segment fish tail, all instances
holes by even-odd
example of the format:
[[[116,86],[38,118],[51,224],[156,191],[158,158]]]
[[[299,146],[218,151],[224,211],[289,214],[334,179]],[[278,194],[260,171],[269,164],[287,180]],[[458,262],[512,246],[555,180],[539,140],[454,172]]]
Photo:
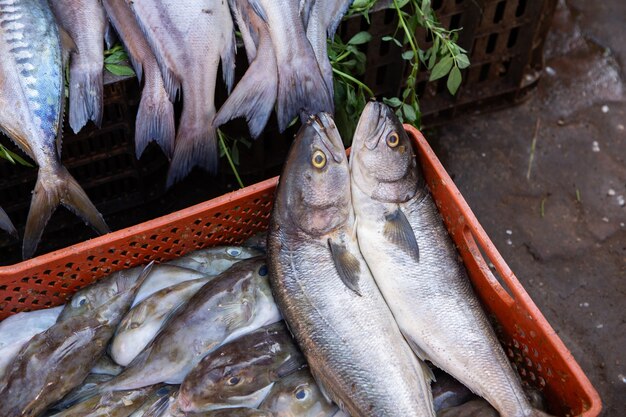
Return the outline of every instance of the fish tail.
[[[170,409],[171,402],[175,399],[176,391],[175,393],[161,397],[148,408],[143,415],[143,417],[157,417],[164,416],[165,412]]]
[[[138,276],[134,273],[134,270],[125,270],[118,272],[118,276],[116,278],[116,282],[119,293],[125,292],[129,290],[136,292],[143,283],[150,273],[154,264],[154,261],[152,261],[147,265],[146,265]]]
[[[151,140],[154,140],[161,148],[167,157],[171,159],[174,149],[175,129],[174,110],[172,102],[169,99],[165,90],[161,87],[159,92],[158,86],[152,89],[146,84],[143,89],[136,120],[135,142],[136,148],[136,155],[138,160]]]
[[[103,218],[79,184],[62,165],[58,165],[54,170],[44,170],[40,168],[36,184],[33,193],[24,235],[22,253],[24,259],[31,258],[37,247],[44,229],[53,212],[61,204],[80,217],[99,233],[104,234],[110,231]]]
[[[88,120],[92,120],[99,128],[102,120],[103,94],[103,72],[102,68],[90,69],[74,68],[70,65],[69,95],[70,97],[69,122],[72,129],[76,134],[84,127]]]
[[[169,170],[166,185],[167,189],[188,175],[191,170],[196,166],[202,168],[211,173],[216,173],[218,165],[217,131],[211,126],[211,121],[213,114],[209,117],[207,123],[203,123],[197,120],[188,120],[190,116],[186,113],[183,107],[183,113],[176,139],[174,151]]]
[[[260,50],[259,53],[234,90],[220,109],[213,122],[213,126],[217,127],[232,119],[242,116],[246,118],[252,138],[257,138],[262,132],[266,125],[274,106],[278,89],[275,63],[267,65],[268,61],[262,59]]]
[[[0,207],[0,228],[8,233],[12,236],[16,238],[18,237],[18,235],[17,231],[5,211]]]
[[[235,71],[235,62],[236,46],[235,35],[234,31],[231,31],[230,37],[229,37],[221,52],[222,72],[222,76],[225,83],[227,87],[228,92],[230,93],[232,89],[234,83]]]
[[[334,113],[333,101],[320,71],[315,55],[312,53],[294,57],[289,63],[278,64],[279,72],[277,107],[278,125],[281,132],[285,130],[295,116],[299,115],[304,119],[310,115],[321,112]]]

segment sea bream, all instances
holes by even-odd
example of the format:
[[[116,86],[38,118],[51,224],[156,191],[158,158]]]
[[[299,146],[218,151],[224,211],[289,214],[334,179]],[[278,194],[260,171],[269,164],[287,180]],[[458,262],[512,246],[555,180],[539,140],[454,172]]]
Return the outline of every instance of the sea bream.
[[[129,5],[123,0],[102,0],[107,15],[122,41],[124,45],[139,81],[144,80],[141,96],[136,118],[134,139],[137,159],[141,156],[149,142],[154,141],[159,145],[168,158],[172,156],[174,147],[175,129],[173,102],[176,97],[170,97],[165,89],[163,79],[155,57],[142,32]]]
[[[253,9],[249,0],[229,0],[241,32],[243,36],[246,51],[251,60],[250,65],[244,75],[218,112],[213,123],[217,127],[236,117],[246,117],[251,137],[256,138],[261,134],[274,108],[278,91],[278,72],[275,54],[267,23],[260,18]]]
[[[212,126],[215,110],[214,96],[217,79],[218,66],[222,61],[222,75],[229,91],[233,85],[235,47],[234,28],[227,0],[143,0],[130,2],[132,8],[160,67],[168,93],[174,98],[181,91],[183,99],[183,107],[176,137],[174,151],[167,179],[168,187],[181,180],[196,166],[213,173],[217,172],[218,158],[217,131]]]
[[[64,92],[61,39],[55,20],[46,0],[2,0],[0,4],[0,86],[0,129],[37,163],[39,170],[24,234],[22,256],[29,259],[34,253],[46,223],[58,205],[62,204],[84,220],[100,233],[107,233],[109,229],[100,214],[77,182],[60,162],[60,128],[63,116]],[[69,42],[69,36],[62,37]]]
[[[470,280],[444,224],[423,177],[411,141],[392,109],[382,103],[371,102],[366,105],[355,131],[351,155],[352,201],[357,219],[357,235],[361,251],[402,332],[420,358],[430,361],[491,403],[504,417],[546,416],[542,412],[532,408],[522,388],[520,379],[509,362],[472,288]]]
[[[150,263],[139,277],[132,277],[124,271],[118,272],[83,290],[72,298],[65,306],[56,323],[47,330],[34,336],[21,350],[0,381],[0,417],[34,417],[40,415],[48,406],[57,402],[86,378],[95,360],[104,353],[108,342],[112,336],[116,326],[130,306],[135,293],[149,272],[151,265]]]
[[[332,113],[334,109],[332,97],[326,86],[312,48],[306,36],[305,30],[300,13],[300,3],[296,0],[249,0],[250,4],[267,25],[275,54],[278,73],[277,112],[279,131],[284,131],[295,116],[300,115],[304,121],[311,114],[322,112]]]
[[[49,0],[54,13],[61,27],[68,32],[77,47],[71,52],[70,59],[69,84],[69,122],[73,132],[78,133],[90,119],[98,126],[101,125],[103,110],[103,79],[104,57],[103,51],[106,22],[104,10],[100,0]]]
[[[268,262],[274,296],[288,325],[304,354],[316,381],[332,400],[351,415],[364,417],[405,416],[435,416],[428,378],[429,369],[414,356],[404,339],[360,254],[355,234],[355,219],[351,204],[349,167],[343,144],[336,127],[329,115],[320,114],[307,122],[300,130],[291,148],[279,182],[268,233]]]

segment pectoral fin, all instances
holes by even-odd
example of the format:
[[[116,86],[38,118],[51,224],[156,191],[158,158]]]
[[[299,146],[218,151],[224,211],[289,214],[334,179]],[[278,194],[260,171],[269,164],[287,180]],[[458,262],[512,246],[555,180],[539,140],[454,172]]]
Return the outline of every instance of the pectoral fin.
[[[333,260],[336,269],[342,281],[347,287],[358,295],[361,296],[360,288],[359,288],[360,264],[357,258],[353,255],[342,245],[334,243],[331,239],[328,239],[328,244]]]
[[[419,247],[414,233],[408,220],[402,211],[398,208],[393,212],[385,216],[385,223],[383,231],[384,237],[390,242],[398,247],[409,255],[417,262],[419,262]]]

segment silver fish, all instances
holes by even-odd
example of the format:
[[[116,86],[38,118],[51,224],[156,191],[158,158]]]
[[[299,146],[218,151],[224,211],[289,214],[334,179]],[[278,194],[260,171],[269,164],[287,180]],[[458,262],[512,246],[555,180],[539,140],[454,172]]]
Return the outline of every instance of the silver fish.
[[[263,255],[263,252],[251,247],[225,246],[214,247],[197,250],[180,257],[167,262],[167,265],[175,265],[194,270],[209,275],[218,275],[239,261],[257,256]]]
[[[119,375],[111,381],[102,385],[102,390],[122,390],[133,389],[162,382],[173,384],[180,384],[188,373],[203,357],[230,340],[280,320],[281,316],[273,300],[269,286],[265,261],[261,258],[252,258],[238,263],[202,287],[189,301],[168,323],[149,346]]]
[[[75,405],[68,409],[55,414],[50,417],[126,417],[143,405],[153,393],[159,389],[158,385],[149,387],[127,391],[120,391],[101,393]]]
[[[313,378],[308,369],[303,369],[286,377],[275,383],[267,397],[263,401],[259,407],[261,409],[271,411],[276,415],[282,417],[334,417],[339,410],[337,406],[326,399]]]
[[[102,291],[103,295],[95,295],[92,291],[82,304],[63,311],[66,316],[44,332],[33,337],[22,349],[0,382],[0,395],[3,400],[0,404],[0,417],[37,416],[82,382],[87,376],[94,360],[103,354],[116,326],[130,306],[135,293],[150,269],[151,263],[139,278],[132,279],[122,271],[94,285]],[[116,290],[114,294],[109,294],[110,281],[114,282]]]
[[[272,287],[277,303],[308,362],[313,375],[320,386],[337,405],[356,416],[434,416],[426,365],[419,363],[404,340],[360,253],[354,232],[355,220],[351,205],[349,168],[342,141],[331,117],[321,113],[302,127],[292,146],[280,179],[270,223],[268,239],[268,257]]]
[[[163,289],[183,282],[199,279],[207,277],[207,275],[201,272],[179,266],[166,264],[158,264],[153,267],[152,271],[138,292],[133,302],[132,307],[136,306],[141,302],[150,296]],[[141,267],[130,269],[129,273],[137,275],[141,272]]]
[[[327,38],[332,40],[343,16],[347,11],[353,0],[315,0],[308,23],[306,34],[315,54],[320,69],[329,92],[333,97],[333,73],[327,50]]]
[[[267,24],[276,58],[278,73],[277,113],[279,130],[283,132],[295,116],[300,115],[306,117],[311,114],[323,111],[333,113],[333,99],[325,84],[312,48],[306,36],[305,30],[299,12],[299,2],[292,0],[248,0],[257,13]]]
[[[101,2],[97,0],[50,0],[50,4],[60,24],[69,34],[77,47],[71,54],[69,82],[69,122],[73,132],[78,133],[90,119],[100,127],[103,113],[103,72],[104,62],[103,49],[105,28],[106,24],[105,15]]]
[[[175,98],[168,96],[156,59],[141,30],[130,7],[125,0],[103,0],[103,5],[109,18],[122,40],[139,81],[144,77],[144,81],[135,126],[135,145],[137,159],[142,154],[149,142],[154,140],[161,148],[167,157],[171,158],[174,149],[175,129],[173,102]]]
[[[13,315],[0,322],[0,379],[4,374],[6,369],[17,355],[21,348],[25,344],[34,336],[46,330],[54,325],[63,307],[57,307],[44,309],[28,312],[24,312]]]
[[[109,348],[112,359],[119,364],[125,366],[129,365],[132,361],[155,337],[169,317],[183,305],[204,285],[213,278],[207,277],[179,283],[163,289],[153,294],[131,309],[118,326],[114,337]]]
[[[109,229],[100,214],[77,182],[60,162],[60,127],[63,113],[62,109],[64,88],[62,62],[61,39],[55,20],[46,0],[7,0],[0,2],[0,55],[2,59],[0,66],[0,129],[37,163],[39,170],[24,234],[22,256],[29,259],[34,253],[46,223],[58,205],[62,204],[78,215],[100,233],[107,233]]]
[[[168,187],[182,179],[196,166],[200,167],[210,172],[216,172],[218,163],[217,132],[211,125],[215,114],[214,96],[218,66],[222,59],[222,74],[230,92],[234,77],[234,65],[235,43],[233,25],[229,9],[226,0],[145,0],[130,2],[131,6],[159,64],[166,88],[172,98],[182,89],[183,108],[178,130],[174,152],[168,174],[167,183]]]
[[[181,410],[187,412],[199,412],[218,408],[237,407],[243,406],[257,408],[275,382],[305,366],[306,362],[292,338],[283,322],[279,322],[250,333],[223,345],[206,356],[188,374],[180,387],[177,402]]]
[[[16,238],[18,237],[18,233],[10,219],[4,210],[0,207],[0,228],[8,233],[12,236]]]
[[[532,408],[523,391],[519,377],[512,368],[473,290],[468,276],[421,174],[410,139],[392,110],[382,103],[370,102],[364,109],[355,132],[350,163],[352,171],[352,199],[357,218],[357,236],[362,253],[401,330],[418,356],[450,374],[474,392],[486,399],[503,415],[513,417],[545,415]]]
[[[253,57],[248,69],[219,111],[216,115],[213,125],[217,127],[232,119],[245,116],[252,138],[257,138],[262,132],[274,107],[278,91],[278,72],[276,59],[268,25],[254,12],[249,0],[230,0],[232,4],[242,34],[248,33],[243,37],[248,57]]]

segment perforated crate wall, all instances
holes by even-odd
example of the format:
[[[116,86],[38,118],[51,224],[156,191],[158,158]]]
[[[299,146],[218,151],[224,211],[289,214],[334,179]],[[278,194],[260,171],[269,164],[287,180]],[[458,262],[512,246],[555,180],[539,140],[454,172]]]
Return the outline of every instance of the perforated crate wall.
[[[556,0],[432,0],[432,7],[443,26],[452,29],[463,28],[459,33],[458,44],[469,52],[471,66],[462,70],[463,82],[455,96],[449,94],[446,87],[446,78],[428,83],[428,73],[422,68],[418,75],[416,86],[424,123],[430,125],[438,123],[471,106],[472,111],[478,109],[477,105],[486,105],[508,103],[521,97],[536,84],[543,65],[542,50],[556,5]],[[366,72],[362,79],[380,97],[399,96],[411,68],[401,57],[402,50],[392,42],[382,41],[383,36],[394,35],[398,22],[395,9],[387,9],[371,14],[371,26],[361,17],[354,17],[343,22],[339,33],[345,41],[361,30],[368,30],[374,37],[363,48],[367,58]],[[419,46],[425,50],[432,45],[432,40],[424,29],[420,28],[416,34]]]

